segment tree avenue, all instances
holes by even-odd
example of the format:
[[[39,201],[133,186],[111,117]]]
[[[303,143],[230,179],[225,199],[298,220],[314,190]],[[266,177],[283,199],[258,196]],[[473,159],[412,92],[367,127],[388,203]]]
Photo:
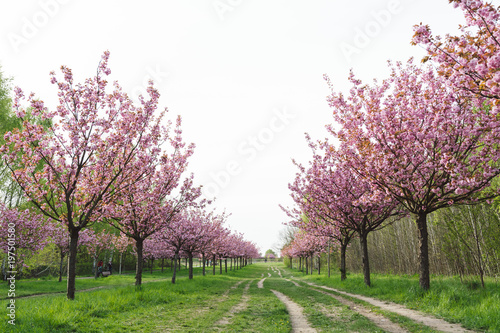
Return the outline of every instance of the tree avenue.
[[[189,209],[201,209],[210,202],[199,199],[202,189],[193,185],[193,175],[182,178],[187,166],[187,160],[193,154],[194,144],[187,145],[183,142],[180,116],[173,122],[164,122],[166,109],[158,113],[159,92],[150,84],[147,89],[148,97],[141,96],[136,106],[116,82],[110,92],[106,78],[111,72],[108,66],[109,52],[104,52],[95,77],[87,79],[84,83],[75,83],[71,69],[62,66],[63,77],[60,81],[52,71],[50,81],[58,87],[59,104],[55,110],[50,110],[32,93],[26,97],[20,88],[16,88],[12,107],[20,125],[6,132],[0,151],[14,181],[19,187],[33,212],[18,212],[16,208],[8,209],[2,206],[3,217],[16,216],[20,248],[34,243],[32,251],[38,251],[49,240],[58,246],[61,261],[68,254],[68,274],[67,297],[73,300],[75,296],[76,260],[78,247],[85,247],[94,259],[94,265],[103,250],[116,246],[121,254],[129,246],[128,242],[115,240],[116,236],[103,230],[98,234],[88,228],[104,222],[119,230],[120,235],[133,239],[137,259],[135,286],[141,286],[144,242],[160,230],[166,230],[172,222],[181,219],[181,213]],[[199,223],[215,223],[210,216],[201,214]],[[195,246],[186,250],[191,255],[198,254]],[[26,240],[28,228],[37,235]],[[100,239],[97,235],[106,235],[106,239]],[[36,210],[45,217],[34,215]],[[207,245],[204,238],[199,244]],[[255,255],[255,251],[243,255]],[[28,106],[22,104],[27,98]]]

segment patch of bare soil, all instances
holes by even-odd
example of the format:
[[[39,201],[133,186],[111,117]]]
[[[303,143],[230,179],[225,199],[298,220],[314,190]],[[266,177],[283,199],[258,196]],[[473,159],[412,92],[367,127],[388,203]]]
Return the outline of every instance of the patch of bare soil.
[[[303,315],[303,311],[302,307],[297,304],[285,295],[275,290],[271,290],[280,300],[280,301],[284,303],[289,313],[292,327],[292,333],[310,333],[317,332],[315,328],[310,327],[305,316]]]
[[[259,281],[257,286],[259,286],[257,287],[261,289],[263,288],[263,284],[266,278],[264,278]]]
[[[389,311],[408,318],[414,321],[439,331],[453,333],[472,333],[475,331],[468,330],[462,327],[458,324],[449,323],[442,319],[440,319],[418,311],[409,309],[401,305],[392,302],[382,301],[374,298],[350,293],[342,291],[329,287],[316,285],[312,283],[307,283],[310,285],[328,290],[364,301],[380,308],[384,310]]]

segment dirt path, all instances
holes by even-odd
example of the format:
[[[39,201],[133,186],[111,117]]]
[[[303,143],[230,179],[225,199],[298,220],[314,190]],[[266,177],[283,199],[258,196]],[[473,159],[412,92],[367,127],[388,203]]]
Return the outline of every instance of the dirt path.
[[[314,328],[310,327],[305,316],[303,314],[303,309],[297,304],[290,299],[285,295],[275,290],[271,290],[280,300],[280,301],[284,303],[289,313],[292,327],[292,333],[309,333],[318,332]]]
[[[243,291],[242,298],[241,302],[237,304],[232,308],[229,311],[227,316],[221,319],[214,324],[218,326],[228,325],[234,314],[238,313],[246,309],[250,296],[248,295],[248,291],[251,284],[252,284],[253,280],[252,280],[248,282]]]
[[[344,298],[330,293],[312,288],[308,288],[315,291],[316,291],[334,298],[341,303],[350,307],[352,310],[357,312],[365,317],[371,321],[376,325],[381,328],[385,331],[392,333],[404,333],[409,332],[397,324],[391,321],[382,315],[374,313],[369,309]]]
[[[259,289],[262,289],[263,288],[263,284],[266,279],[267,278],[265,278],[261,279],[258,283],[258,285],[257,285]]]
[[[445,320],[436,318],[418,311],[409,309],[401,305],[395,303],[383,301],[374,298],[350,293],[328,287],[305,282],[309,285],[331,291],[361,300],[378,307],[384,310],[389,311],[408,318],[414,321],[439,331],[453,333],[472,333],[475,331],[468,330],[462,327],[458,324],[447,323]],[[359,308],[361,306],[355,305]]]
[[[297,287],[301,287],[301,285],[300,285],[296,282],[289,279],[285,279],[287,278],[283,279],[292,283]]]
[[[222,295],[223,297],[227,297],[228,293],[229,295],[230,290],[233,290],[237,288],[240,284],[244,282],[244,280],[242,280],[238,282],[230,288],[225,291]]]

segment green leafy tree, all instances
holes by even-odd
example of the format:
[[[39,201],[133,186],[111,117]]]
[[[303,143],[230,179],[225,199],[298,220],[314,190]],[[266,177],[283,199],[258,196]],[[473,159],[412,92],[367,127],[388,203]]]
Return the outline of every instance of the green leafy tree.
[[[21,127],[21,122],[13,114],[11,108],[11,100],[10,96],[11,88],[10,81],[11,83],[11,78],[5,76],[0,67],[0,146],[5,143],[4,134],[12,129]],[[9,207],[18,206],[21,195],[18,187],[11,181],[10,172],[1,159],[0,162],[0,192],[2,196],[2,199]]]

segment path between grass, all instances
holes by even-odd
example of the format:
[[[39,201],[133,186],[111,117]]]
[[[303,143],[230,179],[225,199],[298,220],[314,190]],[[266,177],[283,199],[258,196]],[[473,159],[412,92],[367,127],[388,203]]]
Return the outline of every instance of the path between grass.
[[[329,296],[335,299],[341,303],[348,306],[353,310],[364,316],[370,320],[376,325],[381,328],[385,331],[392,333],[404,333],[409,332],[397,324],[391,321],[382,315],[377,314],[373,312],[365,307],[355,303],[342,297],[323,291],[312,288],[308,288],[321,293]]]
[[[390,333],[404,333],[409,332],[397,324],[391,321],[382,315],[374,313],[369,309],[339,296],[312,288],[308,288],[308,289],[316,291],[334,298],[341,303],[350,307],[354,311],[362,315],[371,321],[377,326],[386,331]],[[283,279],[292,283],[297,287],[303,287],[295,281],[285,278]],[[277,267],[280,277],[282,277],[281,273]],[[307,283],[311,285],[311,283]]]
[[[250,296],[248,295],[248,291],[253,280],[250,280],[246,285],[243,291],[242,298],[241,302],[237,304],[232,308],[230,309],[228,314],[227,316],[222,318],[217,322],[216,323],[217,326],[222,326],[227,325],[229,324],[231,319],[234,315],[235,314],[240,312],[246,309]],[[236,288],[240,283],[244,281],[240,281],[236,286]]]
[[[272,292],[277,296],[280,301],[284,303],[289,313],[291,323],[292,327],[292,333],[316,333],[316,330],[310,326],[306,318],[303,314],[303,308],[297,304],[285,295],[277,291],[271,289]]]
[[[453,333],[472,333],[475,331],[468,330],[457,324],[450,323],[444,320],[422,313],[418,311],[409,309],[401,305],[395,303],[384,301],[369,297],[350,293],[338,290],[330,287],[318,285],[308,282],[303,282],[314,287],[332,291],[339,294],[344,295],[358,299],[378,307],[384,310],[389,311],[408,318],[414,321],[439,331]]]

